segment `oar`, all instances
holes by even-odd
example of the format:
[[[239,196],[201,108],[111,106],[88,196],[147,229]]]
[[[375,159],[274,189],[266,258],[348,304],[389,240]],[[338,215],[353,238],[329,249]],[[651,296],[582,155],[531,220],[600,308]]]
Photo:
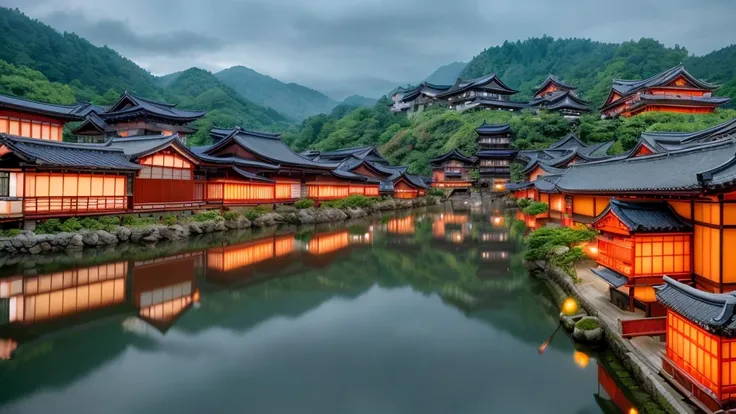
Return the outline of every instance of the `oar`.
[[[538,348],[538,352],[540,355],[543,354],[555,335],[559,330],[562,326],[561,322],[548,339]]]

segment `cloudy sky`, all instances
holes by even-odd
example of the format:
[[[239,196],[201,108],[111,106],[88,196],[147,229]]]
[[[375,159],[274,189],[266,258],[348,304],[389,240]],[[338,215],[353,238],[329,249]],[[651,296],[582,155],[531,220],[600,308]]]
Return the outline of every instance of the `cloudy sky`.
[[[680,44],[698,56],[728,45],[736,39],[736,26],[732,21],[736,8],[735,0],[553,0],[169,0],[0,0],[0,5],[15,7],[62,31],[72,31],[99,45],[106,44],[155,74],[165,74],[195,66],[215,71],[235,65],[243,65],[284,81],[292,81],[323,89],[330,84],[359,80],[363,83],[412,82],[423,79],[439,66],[455,61],[467,61],[485,48],[510,40],[524,39],[546,34],[556,37],[586,37],[602,41],[617,42],[651,36],[670,46]]]

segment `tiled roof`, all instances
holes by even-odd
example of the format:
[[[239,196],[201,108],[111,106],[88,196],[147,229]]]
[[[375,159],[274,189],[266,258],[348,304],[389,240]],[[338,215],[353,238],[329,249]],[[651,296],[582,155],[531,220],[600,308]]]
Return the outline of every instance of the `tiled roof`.
[[[575,133],[570,133],[561,139],[549,145],[547,149],[572,149],[580,147],[586,147],[587,145],[580,140]]]
[[[0,145],[5,145],[16,155],[29,164],[40,166],[57,167],[71,167],[89,169],[122,170],[128,171],[141,169],[139,165],[130,162],[122,149],[110,148],[104,144],[86,144],[68,143],[29,138],[24,138],[0,133]]]
[[[736,136],[736,117],[718,125],[695,132],[645,132],[641,134],[642,138],[652,139],[662,144],[682,144],[692,142],[702,142],[732,136]]]
[[[624,285],[628,282],[628,278],[626,276],[605,267],[598,267],[591,269],[591,271],[613,287],[618,288]]]
[[[232,170],[239,175],[244,178],[256,181],[271,183],[274,183],[274,181],[258,175],[253,173],[248,172],[237,167],[233,166]]]
[[[617,192],[628,193],[680,191],[699,192],[711,185],[724,185],[736,171],[730,166],[725,165],[733,159],[736,152],[736,145],[733,140],[724,140],[713,143],[676,151],[624,159],[614,159],[594,162],[575,164],[563,175],[557,185],[561,190],[571,192]],[[710,178],[706,174],[703,178],[712,180],[707,185],[698,180],[698,174],[711,171]],[[720,167],[724,169],[713,170]]]
[[[178,134],[168,135],[169,136],[159,135],[138,136],[128,137],[114,138],[107,141],[107,145],[111,148],[120,148],[129,158],[134,159],[157,152],[172,145],[196,162],[198,161],[197,155],[180,140]]]
[[[473,159],[465,155],[455,148],[450,151],[438,157],[429,160],[430,164],[439,163],[443,162],[449,159],[459,160],[465,163],[471,164],[475,161]]]
[[[68,121],[79,121],[83,119],[83,115],[79,111],[84,109],[89,104],[73,105],[60,105],[44,103],[15,97],[4,95],[0,95],[0,108],[48,116],[52,118]]]
[[[189,122],[200,118],[207,113],[204,111],[195,111],[178,109],[175,104],[171,104],[153,101],[135,96],[125,91],[118,102],[100,116],[107,122],[114,120],[127,118],[133,116],[137,116],[141,113],[146,113],[169,120],[173,120],[179,122]]]
[[[445,92],[437,96],[441,98],[462,93],[468,90],[477,89],[485,89],[507,94],[513,94],[518,93],[518,91],[508,87],[499,79],[495,73],[477,78],[467,80],[457,79],[454,85]]]
[[[736,320],[734,313],[736,306],[736,297],[734,293],[716,294],[702,291],[665,276],[663,285],[655,287],[655,293],[659,302],[704,329],[719,336],[732,337],[736,336]]]
[[[635,201],[626,201],[612,198],[609,204],[606,208],[597,218],[602,218],[610,211],[632,232],[636,233],[649,232],[692,232],[692,226],[680,218],[670,206],[667,202]]]
[[[510,124],[487,124],[484,120],[483,124],[478,127],[475,131],[480,135],[506,134],[511,132]]]
[[[471,103],[466,105],[466,109],[471,109],[477,107],[486,107],[499,108],[520,110],[524,109],[528,107],[528,102],[520,102],[504,100],[500,100],[478,97],[471,101]]]
[[[543,104],[543,107],[549,110],[558,110],[567,109],[584,112],[589,112],[590,110],[588,103],[577,97],[569,91],[557,92],[548,97]]]
[[[567,84],[561,81],[554,75],[549,75],[545,81],[535,89],[534,96],[538,95],[540,93],[545,89],[551,84],[555,84],[561,89],[572,90],[576,90],[577,87]]]

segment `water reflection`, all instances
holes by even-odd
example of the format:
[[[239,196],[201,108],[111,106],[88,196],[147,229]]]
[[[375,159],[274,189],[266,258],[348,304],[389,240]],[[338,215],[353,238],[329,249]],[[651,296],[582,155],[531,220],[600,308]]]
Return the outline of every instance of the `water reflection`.
[[[566,337],[555,338],[543,358],[537,357],[536,346],[557,326],[556,307],[539,284],[528,278],[521,264],[520,233],[513,231],[514,217],[491,205],[457,211],[448,206],[418,214],[401,214],[339,226],[287,228],[260,234],[240,234],[157,248],[160,252],[140,250],[131,257],[34,274],[21,272],[0,278],[0,359],[11,359],[0,364],[0,411],[45,412],[50,406],[63,412],[100,412],[96,400],[113,412],[191,412],[246,407],[258,412],[541,412],[558,405],[561,413],[597,412],[594,355],[584,365]],[[569,389],[590,391],[569,399]],[[90,400],[88,405],[77,404],[79,394]],[[537,396],[533,401],[525,397],[531,388]],[[157,398],[160,393],[177,397]]]

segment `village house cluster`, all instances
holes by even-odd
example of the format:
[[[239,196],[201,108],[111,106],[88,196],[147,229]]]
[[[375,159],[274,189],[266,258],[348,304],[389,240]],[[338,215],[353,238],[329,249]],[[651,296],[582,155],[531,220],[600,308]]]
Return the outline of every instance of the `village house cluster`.
[[[310,198],[318,202],[343,198],[357,194],[371,197],[390,195],[396,198],[414,198],[425,195],[428,185],[421,176],[409,174],[405,166],[392,166],[372,147],[353,148],[330,152],[294,153],[277,134],[245,130],[239,127],[224,129],[214,128],[209,132],[214,144],[192,148],[186,145],[186,138],[197,130],[188,125],[206,114],[201,111],[182,110],[171,104],[151,101],[125,92],[114,105],[104,108],[92,104],[54,105],[0,95],[0,222],[28,222],[53,217],[184,210],[256,205],[266,203],[291,203],[302,198]],[[64,124],[75,121],[82,123],[71,133],[80,139],[77,143],[62,142]]]
[[[398,88],[392,96],[391,110],[395,112],[421,112],[432,104],[440,103],[458,111],[477,109],[514,111],[529,110],[537,112],[544,110],[561,113],[566,119],[577,119],[580,115],[591,112],[590,103],[580,98],[577,93],[577,87],[570,85],[551,75],[535,90],[532,100],[528,102],[512,101],[511,97],[520,91],[507,87],[495,73],[474,79],[466,80],[458,78],[453,85],[436,85],[425,82],[411,89]],[[730,98],[714,97],[712,94],[719,86],[696,79],[681,65],[644,80],[622,80],[614,79],[607,99],[599,109],[602,118],[607,119],[622,116],[631,116],[644,112],[655,112],[708,113],[728,102]]]
[[[736,260],[732,254],[736,246],[736,118],[711,128],[691,133],[644,132],[632,149],[620,155],[605,155],[612,142],[586,145],[572,134],[542,150],[518,152],[517,160],[524,162],[524,181],[506,185],[518,198],[527,198],[547,203],[550,210],[535,217],[526,217],[528,226],[537,227],[537,219],[556,218],[565,226],[587,225],[601,232],[596,242],[585,248],[599,265],[591,271],[609,286],[610,300],[620,308],[629,311],[642,310],[647,318],[621,322],[622,335],[666,335],[666,354],[663,359],[663,370],[680,390],[710,412],[736,408],[736,352],[731,352],[732,343],[736,343]]]

